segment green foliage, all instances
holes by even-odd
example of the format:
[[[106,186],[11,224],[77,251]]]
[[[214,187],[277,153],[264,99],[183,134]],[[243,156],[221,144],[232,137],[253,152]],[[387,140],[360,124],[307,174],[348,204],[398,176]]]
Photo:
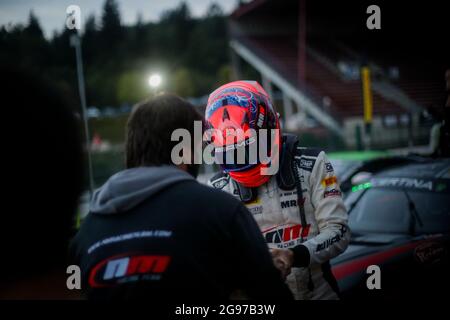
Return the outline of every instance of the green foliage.
[[[120,12],[117,4],[115,0],[106,0],[103,8],[101,28],[101,37],[100,39],[103,45],[107,45],[109,49],[112,47],[114,48],[118,44],[122,37],[123,31],[121,24]]]
[[[193,73],[189,70],[185,68],[180,68],[175,72],[172,80],[174,84],[174,91],[178,93],[179,95],[187,97],[192,96],[195,94],[195,82],[192,76]]]
[[[129,71],[121,74],[117,82],[117,100],[119,101],[135,103],[141,100],[147,96],[149,92],[146,86],[145,77],[141,72],[135,71]]]
[[[218,87],[232,80],[232,71],[230,65],[222,65],[218,71],[217,78],[216,76],[217,81],[214,87]]]

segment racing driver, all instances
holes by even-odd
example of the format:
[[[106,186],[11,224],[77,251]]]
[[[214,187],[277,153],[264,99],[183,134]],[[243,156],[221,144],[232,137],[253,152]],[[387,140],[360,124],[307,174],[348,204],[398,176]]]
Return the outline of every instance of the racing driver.
[[[228,192],[239,198],[252,213],[272,253],[275,265],[281,270],[296,299],[338,299],[338,291],[337,282],[331,272],[329,260],[343,252],[348,244],[350,233],[347,223],[348,218],[334,170],[324,151],[300,147],[296,136],[280,134],[279,116],[276,112],[266,91],[255,81],[236,81],[224,85],[215,90],[209,97],[205,113],[205,119],[212,134],[209,141],[214,145],[215,155],[223,170],[208,181],[211,186]],[[261,136],[260,129],[273,130],[277,133],[267,139],[270,162],[249,156],[249,146]],[[236,152],[240,147],[245,149],[245,161],[236,162],[236,156],[226,157],[229,152]],[[263,175],[263,169],[277,162],[278,166],[277,173],[270,175]],[[240,131],[246,133],[229,138],[230,132]]]

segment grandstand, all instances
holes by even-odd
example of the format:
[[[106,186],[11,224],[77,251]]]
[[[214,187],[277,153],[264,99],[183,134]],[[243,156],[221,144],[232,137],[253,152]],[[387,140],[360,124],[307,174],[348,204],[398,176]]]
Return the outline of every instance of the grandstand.
[[[365,17],[364,4],[354,7],[340,3],[331,8],[323,1],[309,2],[302,0],[255,0],[238,7],[231,15],[229,21],[230,44],[234,71],[237,78],[242,78],[242,63],[248,64],[260,74],[263,85],[276,101],[283,117],[284,127],[289,131],[326,131],[331,136],[340,138],[350,148],[358,147],[358,141],[369,141],[371,146],[378,148],[399,146],[415,143],[426,143],[430,128],[421,122],[425,110],[441,106],[445,95],[443,76],[446,68],[440,68],[438,56],[430,67],[420,69],[409,51],[408,40],[394,49],[396,33],[369,35],[365,27]],[[370,135],[364,132],[363,103],[360,74],[360,68],[364,65],[370,66],[372,78],[373,118]],[[367,43],[374,38],[378,43]],[[408,58],[402,58],[402,54],[409,54]]]

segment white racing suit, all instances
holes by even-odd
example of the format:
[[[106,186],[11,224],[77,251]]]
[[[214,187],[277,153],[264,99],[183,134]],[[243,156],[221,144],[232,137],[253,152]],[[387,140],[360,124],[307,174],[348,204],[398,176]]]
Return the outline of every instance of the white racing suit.
[[[324,152],[319,150],[298,147],[296,137],[285,135],[283,139],[283,147],[280,158],[280,168],[278,173],[265,184],[257,188],[252,189],[246,188],[230,178],[228,174],[220,173],[213,177],[209,182],[211,186],[229,192],[242,200],[253,215],[261,230],[270,248],[289,248],[294,250],[294,266],[291,273],[287,278],[287,283],[297,299],[338,299],[338,290],[336,281],[330,270],[329,260],[343,252],[349,243],[350,233],[347,223],[347,212],[342,199],[340,189],[332,166]],[[299,208],[297,199],[301,199]],[[301,187],[301,193],[296,192]]]

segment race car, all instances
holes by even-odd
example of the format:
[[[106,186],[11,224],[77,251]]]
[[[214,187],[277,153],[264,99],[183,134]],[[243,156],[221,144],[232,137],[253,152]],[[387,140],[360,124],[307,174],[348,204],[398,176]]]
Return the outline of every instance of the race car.
[[[443,298],[442,293],[449,289],[450,281],[449,245],[450,241],[450,159],[430,160],[392,167],[378,172],[365,182],[352,187],[352,191],[345,200],[349,213],[349,225],[352,231],[352,238],[349,246],[344,253],[332,261],[332,270],[338,282],[342,299],[394,299]]]
[[[419,155],[395,155],[387,152],[373,151],[363,151],[359,152],[333,152],[328,155],[335,171],[340,184],[341,191],[345,198],[349,193],[354,185],[360,183],[361,179],[379,172],[391,167],[412,163],[426,162],[430,159]]]

